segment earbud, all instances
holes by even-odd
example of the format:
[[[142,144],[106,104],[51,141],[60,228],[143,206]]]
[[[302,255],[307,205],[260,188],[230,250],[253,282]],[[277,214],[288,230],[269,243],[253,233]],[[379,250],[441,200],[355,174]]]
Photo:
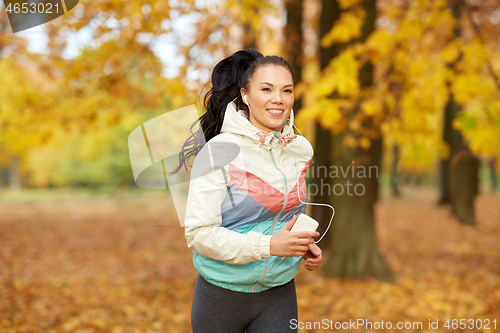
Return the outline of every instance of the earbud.
[[[246,93],[243,97],[243,99],[244,103],[248,106],[249,112],[252,113],[251,108],[250,110],[250,106],[247,100],[247,96]],[[252,125],[253,125],[253,122],[251,117],[250,116],[249,120]]]

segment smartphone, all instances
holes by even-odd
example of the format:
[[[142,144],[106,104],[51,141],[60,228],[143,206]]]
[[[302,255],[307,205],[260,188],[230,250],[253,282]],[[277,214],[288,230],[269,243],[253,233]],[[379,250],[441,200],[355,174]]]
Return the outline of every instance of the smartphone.
[[[301,231],[314,231],[318,228],[319,224],[317,221],[310,217],[305,214],[301,214],[298,218],[293,226],[290,231],[292,232]]]

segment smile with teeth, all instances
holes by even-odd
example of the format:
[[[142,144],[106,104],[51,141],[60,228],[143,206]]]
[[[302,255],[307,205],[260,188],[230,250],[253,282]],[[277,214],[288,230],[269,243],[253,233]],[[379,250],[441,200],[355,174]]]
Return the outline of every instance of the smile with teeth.
[[[266,109],[269,113],[277,115],[281,114],[285,111],[282,109]]]

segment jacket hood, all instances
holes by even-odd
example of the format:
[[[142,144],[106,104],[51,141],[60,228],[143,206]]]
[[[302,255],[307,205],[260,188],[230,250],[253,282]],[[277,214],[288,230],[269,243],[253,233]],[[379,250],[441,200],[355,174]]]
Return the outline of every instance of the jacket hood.
[[[293,107],[289,116],[285,122],[281,132],[269,132],[267,133],[251,124],[249,120],[245,116],[245,111],[240,109],[238,111],[234,100],[227,105],[221,132],[222,133],[231,133],[248,137],[253,141],[260,146],[263,145],[270,145],[270,142],[275,138],[283,147],[290,141],[297,137],[294,133],[293,127],[294,115]]]

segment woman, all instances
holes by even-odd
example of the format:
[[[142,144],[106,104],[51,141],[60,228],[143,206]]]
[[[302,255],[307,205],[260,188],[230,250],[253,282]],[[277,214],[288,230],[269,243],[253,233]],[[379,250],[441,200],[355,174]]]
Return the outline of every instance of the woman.
[[[305,137],[295,135],[293,130],[294,76],[290,65],[283,57],[265,56],[254,50],[241,50],[219,62],[212,73],[212,87],[205,97],[206,112],[199,120],[201,127],[184,145],[179,166],[186,165],[187,158],[196,155],[192,171],[185,220],[185,235],[188,245],[193,251],[193,263],[199,273],[195,286],[192,311],[192,332],[240,333],[291,332],[290,321],[297,318],[297,302],[293,278],[299,271],[301,258],[305,259],[305,268],[312,270],[319,268],[322,257],[321,251],[312,238],[318,236],[317,232],[290,232],[298,215],[305,213],[306,188],[305,175],[313,155],[312,147]],[[203,145],[203,135],[208,144]]]

